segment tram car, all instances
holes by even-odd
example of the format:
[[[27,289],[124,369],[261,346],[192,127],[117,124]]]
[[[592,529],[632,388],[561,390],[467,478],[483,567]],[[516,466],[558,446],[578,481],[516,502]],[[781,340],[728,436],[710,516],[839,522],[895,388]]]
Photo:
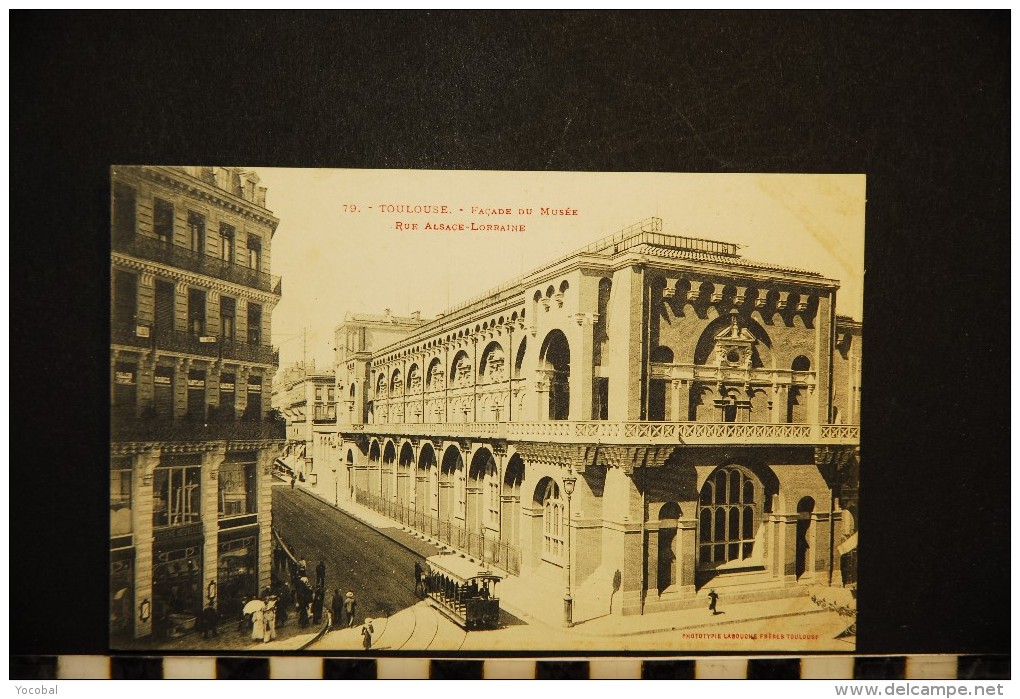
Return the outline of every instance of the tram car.
[[[500,605],[494,589],[502,577],[468,559],[452,553],[447,553],[426,558],[426,594],[430,604],[467,630],[498,628]]]

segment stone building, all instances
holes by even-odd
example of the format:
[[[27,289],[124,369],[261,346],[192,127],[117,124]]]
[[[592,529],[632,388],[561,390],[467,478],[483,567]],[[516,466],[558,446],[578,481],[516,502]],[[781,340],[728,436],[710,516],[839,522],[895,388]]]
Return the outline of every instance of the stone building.
[[[112,169],[111,338],[111,635],[114,643],[150,636],[172,636],[193,628],[196,616],[212,598],[222,615],[234,615],[243,595],[252,595],[271,581],[271,466],[285,439],[283,423],[269,419],[268,391],[278,364],[278,353],[270,346],[272,310],[281,298],[281,280],[269,274],[272,239],[279,222],[265,204],[266,191],[255,172],[234,168],[117,166]]]
[[[843,568],[839,557],[857,524],[844,508],[856,500],[859,451],[860,324],[834,314],[838,282],[816,273],[743,259],[733,244],[664,234],[660,219],[649,219],[459,305],[433,320],[393,323],[384,337],[378,329],[379,317],[349,316],[337,333],[338,424],[317,437],[330,447],[318,456],[335,480],[319,480],[319,488],[373,508],[400,523],[509,573],[531,579],[535,590],[566,589],[582,618],[602,612],[637,614],[702,605],[705,586],[724,588],[729,602],[803,594],[808,584],[840,584]]]
[[[314,361],[302,361],[281,370],[273,387],[272,406],[279,411],[287,423],[287,441],[280,459],[286,476],[293,476],[314,485],[318,479],[312,458],[314,442],[313,431],[315,425],[330,425],[335,428],[337,407],[335,379],[333,369],[318,371]]]

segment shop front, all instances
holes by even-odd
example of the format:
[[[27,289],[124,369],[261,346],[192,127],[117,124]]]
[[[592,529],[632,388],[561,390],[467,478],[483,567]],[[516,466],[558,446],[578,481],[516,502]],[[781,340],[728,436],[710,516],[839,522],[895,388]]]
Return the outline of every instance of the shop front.
[[[134,596],[134,548],[111,550],[110,575],[110,632],[111,640],[128,640],[133,638],[134,629],[133,622]]]
[[[201,524],[193,524],[157,532],[154,537],[153,566],[153,632],[158,639],[175,638],[195,630],[203,607],[202,572],[203,538]]]
[[[258,526],[254,525],[232,530],[221,531],[217,553],[218,569],[217,573],[218,585],[218,609],[221,619],[239,619],[245,600],[255,597],[258,593],[257,557],[258,553]]]

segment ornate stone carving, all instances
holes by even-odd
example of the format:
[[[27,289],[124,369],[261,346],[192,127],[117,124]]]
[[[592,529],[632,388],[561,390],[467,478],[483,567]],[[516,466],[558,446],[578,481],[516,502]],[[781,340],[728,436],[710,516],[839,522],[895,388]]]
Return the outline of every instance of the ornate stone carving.
[[[730,315],[730,324],[726,329],[716,335],[715,351],[716,365],[722,368],[737,368],[747,370],[751,369],[751,364],[753,349],[756,339],[746,328],[740,328],[738,324],[738,314],[733,310]]]

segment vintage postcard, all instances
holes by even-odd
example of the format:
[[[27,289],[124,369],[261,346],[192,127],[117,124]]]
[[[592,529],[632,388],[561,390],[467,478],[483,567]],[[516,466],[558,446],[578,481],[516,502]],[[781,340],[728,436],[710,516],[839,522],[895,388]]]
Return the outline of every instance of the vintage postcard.
[[[286,169],[224,166],[116,166],[111,169],[111,277],[110,637],[112,649],[337,653],[562,652],[851,652],[855,649],[865,196],[865,176],[817,174],[699,174]]]

